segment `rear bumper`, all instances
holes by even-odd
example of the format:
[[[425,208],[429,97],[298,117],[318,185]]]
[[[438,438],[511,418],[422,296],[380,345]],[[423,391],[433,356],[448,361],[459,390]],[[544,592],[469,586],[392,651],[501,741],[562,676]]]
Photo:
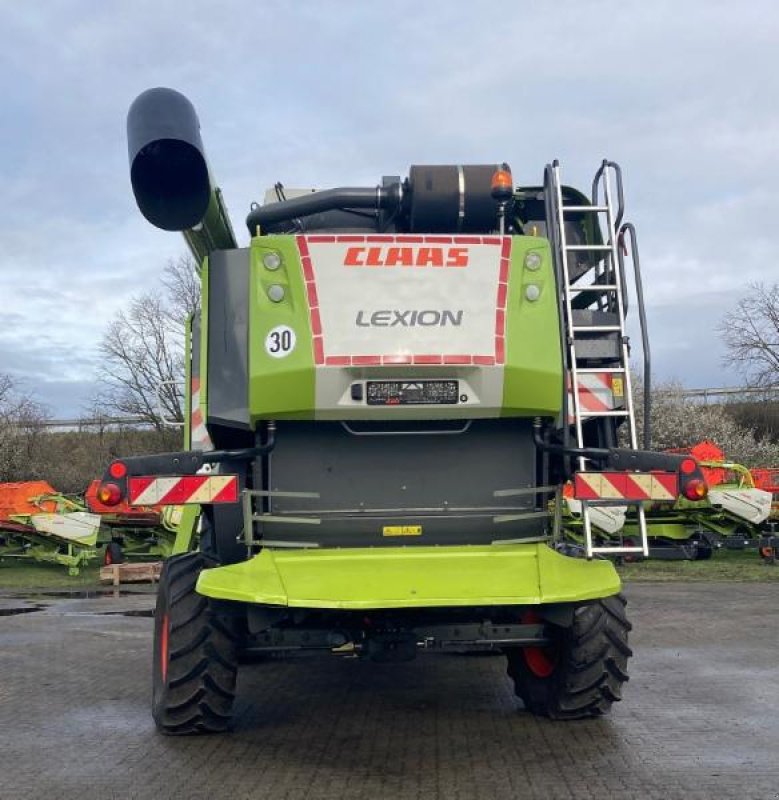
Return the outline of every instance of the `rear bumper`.
[[[587,561],[561,555],[542,543],[446,547],[366,548],[280,550],[265,550],[246,562],[206,570],[198,577],[197,592],[210,598],[247,603],[305,608],[353,610],[367,609],[510,605],[531,605],[583,601],[612,595],[620,591],[620,581],[612,564],[606,561]]]

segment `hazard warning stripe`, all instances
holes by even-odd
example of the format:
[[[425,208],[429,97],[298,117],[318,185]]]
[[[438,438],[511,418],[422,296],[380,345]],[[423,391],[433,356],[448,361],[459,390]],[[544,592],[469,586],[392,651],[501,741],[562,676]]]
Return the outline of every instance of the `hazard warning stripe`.
[[[193,449],[202,450],[208,450],[213,449],[213,445],[204,421],[200,405],[200,378],[192,375],[191,382],[191,389],[190,402],[191,406],[190,433],[191,445]]]
[[[678,476],[674,473],[646,473],[606,472],[592,473],[580,472],[575,474],[574,489],[575,498],[581,500],[623,500],[636,502],[645,500],[674,501],[678,495]]]
[[[150,476],[137,476],[128,478],[128,498],[131,505],[176,505],[210,503],[234,503],[238,501],[238,479],[236,475],[193,475],[164,477]]]

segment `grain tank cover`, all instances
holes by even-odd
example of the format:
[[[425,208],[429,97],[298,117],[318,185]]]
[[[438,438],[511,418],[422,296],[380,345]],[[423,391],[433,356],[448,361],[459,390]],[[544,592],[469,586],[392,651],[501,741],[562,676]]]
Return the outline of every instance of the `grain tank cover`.
[[[152,88],[139,95],[130,108],[127,119],[128,151],[131,169],[131,183],[138,206],[145,218],[158,228],[171,231],[183,231],[200,223],[207,211],[212,191],[200,131],[199,121],[194,108],[187,98],[174,90],[166,88]]]

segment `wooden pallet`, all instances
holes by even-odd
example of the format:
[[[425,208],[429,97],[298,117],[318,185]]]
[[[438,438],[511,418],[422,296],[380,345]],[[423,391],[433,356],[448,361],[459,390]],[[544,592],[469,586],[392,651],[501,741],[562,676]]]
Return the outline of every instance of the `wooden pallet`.
[[[111,583],[115,586],[125,583],[138,582],[154,583],[159,581],[162,565],[161,561],[155,562],[144,562],[113,564],[101,567],[100,572],[100,583]]]

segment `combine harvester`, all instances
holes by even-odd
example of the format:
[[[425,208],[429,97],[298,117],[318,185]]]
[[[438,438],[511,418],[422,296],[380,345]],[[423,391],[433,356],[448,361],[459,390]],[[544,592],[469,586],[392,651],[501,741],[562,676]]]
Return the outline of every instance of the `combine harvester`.
[[[159,730],[176,735],[228,728],[241,650],[321,650],[387,662],[411,660],[418,651],[491,647],[504,653],[516,693],[531,712],[562,720],[602,715],[620,698],[627,675],[629,625],[616,571],[603,553],[648,552],[641,502],[671,493],[696,497],[706,485],[693,457],[642,451],[636,439],[625,326],[627,283],[619,242],[628,240],[638,278],[635,230],[623,220],[622,178],[618,165],[604,160],[595,176],[590,197],[564,184],[558,163],[547,165],[542,184],[515,186],[507,164],[412,166],[406,178],[387,176],[376,186],[319,190],[274,188],[247,216],[250,244],[240,249],[206,163],[196,113],[187,99],[171,89],[152,89],[137,97],[127,116],[131,180],[140,211],[156,227],[182,233],[202,268],[202,313],[192,320],[188,335],[190,442],[188,451],[115,460],[102,478],[101,502],[194,504],[202,510],[198,549],[166,560],[155,612],[152,711]],[[638,508],[642,539],[632,548],[594,545],[590,514],[594,506],[618,503]],[[583,504],[584,545],[573,555],[559,522],[563,486],[570,477]],[[609,400],[585,418],[590,381],[604,385]],[[617,448],[617,425],[627,425],[630,448]]]
[[[57,493],[46,481],[0,484],[0,559],[25,558],[67,566],[69,575],[77,576],[81,568],[97,557],[97,542],[100,525],[100,516],[85,511],[84,507],[70,498]]]

